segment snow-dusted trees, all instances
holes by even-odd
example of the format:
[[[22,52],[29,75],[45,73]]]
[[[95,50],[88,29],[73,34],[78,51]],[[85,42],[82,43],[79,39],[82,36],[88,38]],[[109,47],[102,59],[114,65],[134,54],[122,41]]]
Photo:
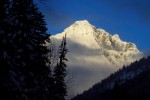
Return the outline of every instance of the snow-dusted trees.
[[[5,71],[5,73],[1,74],[0,86],[1,90],[5,90],[4,94],[6,94],[5,98],[12,99],[25,99],[40,100],[51,99],[51,86],[52,82],[50,76],[49,77],[50,71],[46,64],[48,61],[47,55],[48,51],[46,47],[44,45],[46,41],[49,42],[49,36],[46,32],[47,29],[46,26],[43,15],[41,14],[36,6],[33,2],[32,0],[11,0],[11,4],[9,1],[5,0],[1,0],[0,3],[0,9],[1,13],[0,18],[0,47],[1,45],[0,52],[0,62],[2,71]],[[12,26],[7,25],[6,21],[7,22]],[[9,7],[9,12],[8,10]]]
[[[41,14],[36,6],[33,2],[32,0],[13,0],[12,4],[12,8],[10,14],[13,20],[14,26],[13,24],[14,30],[13,37],[14,45],[16,45],[16,50],[14,57],[14,62],[16,63],[15,67],[19,70],[18,76],[20,76],[23,78],[19,80],[21,91],[22,92],[24,93],[21,96],[24,94],[29,98],[32,99],[40,99],[49,98],[51,89],[51,81],[49,77],[50,71],[46,64],[48,60],[46,56],[48,52],[47,48],[44,46],[45,42],[45,41],[49,42],[49,36],[50,35],[46,34],[46,30],[47,30],[43,15]],[[23,91],[26,90],[25,92]]]

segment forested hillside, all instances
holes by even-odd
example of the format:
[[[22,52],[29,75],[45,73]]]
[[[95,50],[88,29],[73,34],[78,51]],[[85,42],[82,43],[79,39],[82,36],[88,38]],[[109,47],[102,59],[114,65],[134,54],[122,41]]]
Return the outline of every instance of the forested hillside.
[[[83,94],[81,94],[72,99],[73,100],[120,100],[125,100],[129,99],[134,100],[149,100],[150,98],[150,78],[149,80],[150,74],[150,57],[146,57],[148,58],[142,58],[141,60],[137,61],[126,67],[124,67],[116,72],[112,74],[106,79],[103,80],[99,83],[98,83],[92,87],[92,88],[87,91],[83,92]]]

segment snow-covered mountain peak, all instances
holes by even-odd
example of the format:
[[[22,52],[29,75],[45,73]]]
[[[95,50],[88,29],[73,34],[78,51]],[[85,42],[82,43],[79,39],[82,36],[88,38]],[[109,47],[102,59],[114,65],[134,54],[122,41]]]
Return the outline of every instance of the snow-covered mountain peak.
[[[64,33],[70,35],[68,34],[73,35],[71,34],[83,36],[91,34],[93,34],[95,30],[94,31],[95,27],[90,24],[87,20],[80,20],[82,21],[77,21],[64,30]]]
[[[88,27],[94,28],[94,26],[90,24],[87,20],[82,20],[74,22],[71,26],[70,24],[70,27],[67,28],[80,28],[78,27],[82,28],[86,28],[84,29],[90,28]]]
[[[112,35],[108,33],[108,32],[103,29],[98,29],[94,26],[90,24],[87,20],[80,20],[82,21],[77,21],[64,30],[65,31],[61,33],[54,36],[53,37],[58,39],[62,39],[62,37],[66,34],[68,39],[78,44],[86,47],[90,49],[94,49],[99,50],[99,53],[106,57],[108,60],[118,65],[122,65],[133,61],[137,59],[136,55],[142,54],[137,48],[135,44],[130,42],[126,42],[121,40],[118,34],[116,34]],[[120,59],[120,63],[119,61]],[[126,60],[127,59],[129,60]]]
[[[75,85],[79,87],[75,87],[78,93],[88,88],[93,84],[100,81],[102,79],[107,76],[111,73],[124,65],[130,64],[132,62],[139,59],[143,56],[141,52],[139,51],[134,43],[123,41],[120,39],[119,35],[115,34],[116,35],[112,35],[105,30],[103,29],[98,29],[87,21],[85,20],[81,20],[83,21],[77,21],[70,26],[64,30],[64,32],[51,36],[52,40],[54,41],[56,45],[60,45],[62,39],[65,34],[66,34],[67,40],[67,47],[69,51],[67,57],[69,61],[68,62],[68,66],[72,66],[71,67],[74,72],[75,69],[75,73],[78,73],[78,77],[77,82],[84,81],[80,83],[82,84],[81,85],[77,84]],[[88,78],[91,77],[91,79]]]
[[[137,48],[135,44],[130,42],[126,42],[121,40],[118,34],[116,34],[112,35],[108,33],[108,32],[103,29],[96,29],[96,27],[92,25],[86,20],[80,20],[82,21],[77,21],[67,28],[61,33],[54,36],[53,37],[58,39],[62,39],[62,37],[66,34],[68,39],[72,41],[70,42],[74,42],[78,44],[86,47],[90,49],[92,49],[99,50],[99,54],[100,54],[106,57],[109,61],[109,62],[113,62],[115,64],[119,65],[119,66],[133,61],[139,58],[136,55],[142,54]],[[127,59],[129,60],[126,60]]]
[[[79,20],[81,21],[77,21],[73,24],[82,25],[92,25],[86,20]]]

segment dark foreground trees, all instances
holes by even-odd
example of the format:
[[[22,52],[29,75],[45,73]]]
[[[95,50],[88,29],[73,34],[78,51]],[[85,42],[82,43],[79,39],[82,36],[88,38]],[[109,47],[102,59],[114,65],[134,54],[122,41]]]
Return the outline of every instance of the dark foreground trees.
[[[57,86],[54,82],[55,82],[57,78],[52,76],[51,70],[52,69],[47,66],[47,63],[50,63],[48,58],[47,55],[49,51],[45,45],[46,42],[50,43],[49,35],[45,32],[47,31],[46,24],[44,20],[44,17],[36,6],[32,0],[0,0],[0,47],[0,82],[0,98],[5,98],[5,100],[55,100],[56,96],[56,91],[54,91]],[[57,64],[60,66],[66,66],[63,62],[65,54],[61,54],[63,52],[60,52],[60,55],[64,55],[60,57],[60,58],[62,62]],[[65,93],[66,95],[66,90],[63,94],[63,97]],[[62,73],[64,75],[61,75],[65,77],[66,76]],[[66,87],[62,88],[65,90]]]

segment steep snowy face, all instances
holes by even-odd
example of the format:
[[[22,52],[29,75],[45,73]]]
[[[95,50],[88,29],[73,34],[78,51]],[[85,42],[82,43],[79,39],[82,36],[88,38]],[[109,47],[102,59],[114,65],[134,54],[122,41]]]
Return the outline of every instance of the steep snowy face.
[[[98,47],[97,43],[94,38],[94,36],[93,38],[96,28],[90,24],[89,23],[88,21],[84,20],[82,21],[77,21],[69,27],[62,32],[62,33],[55,36],[54,37],[59,39],[62,38],[63,35],[66,34],[68,39],[73,40],[71,41],[75,41],[75,42],[88,47],[90,48],[94,48]],[[89,42],[91,43],[88,43]]]
[[[96,38],[95,38],[99,45],[103,47],[101,48],[104,48],[108,50],[123,51],[123,52],[130,51],[139,52],[139,51],[136,47],[136,45],[132,43],[128,43],[121,40],[119,36],[120,35],[114,34],[113,36],[109,34],[109,33],[102,29],[97,29],[95,35]]]
[[[107,59],[112,63],[118,65],[116,66],[120,66],[128,64],[138,59],[142,56],[142,53],[139,51],[134,43],[126,42],[122,41],[119,36],[119,35],[116,34],[112,35],[105,31],[106,30],[101,29],[97,29],[94,35],[95,35],[95,39],[97,42],[101,50]]]
[[[109,33],[102,29],[97,29],[87,21],[85,20],[81,20],[83,21],[77,21],[70,26],[64,30],[64,32],[51,36],[51,39],[57,46],[60,45],[62,39],[65,34],[66,34],[67,40],[67,47],[69,51],[68,55],[67,56],[68,60],[67,64],[71,70],[71,71],[76,73],[76,78],[74,81],[74,93],[80,93],[87,89],[94,84],[105,78],[113,72],[117,70],[123,66],[141,58],[143,54],[139,51],[134,43],[126,42],[121,40],[117,34],[113,35],[109,34]]]

